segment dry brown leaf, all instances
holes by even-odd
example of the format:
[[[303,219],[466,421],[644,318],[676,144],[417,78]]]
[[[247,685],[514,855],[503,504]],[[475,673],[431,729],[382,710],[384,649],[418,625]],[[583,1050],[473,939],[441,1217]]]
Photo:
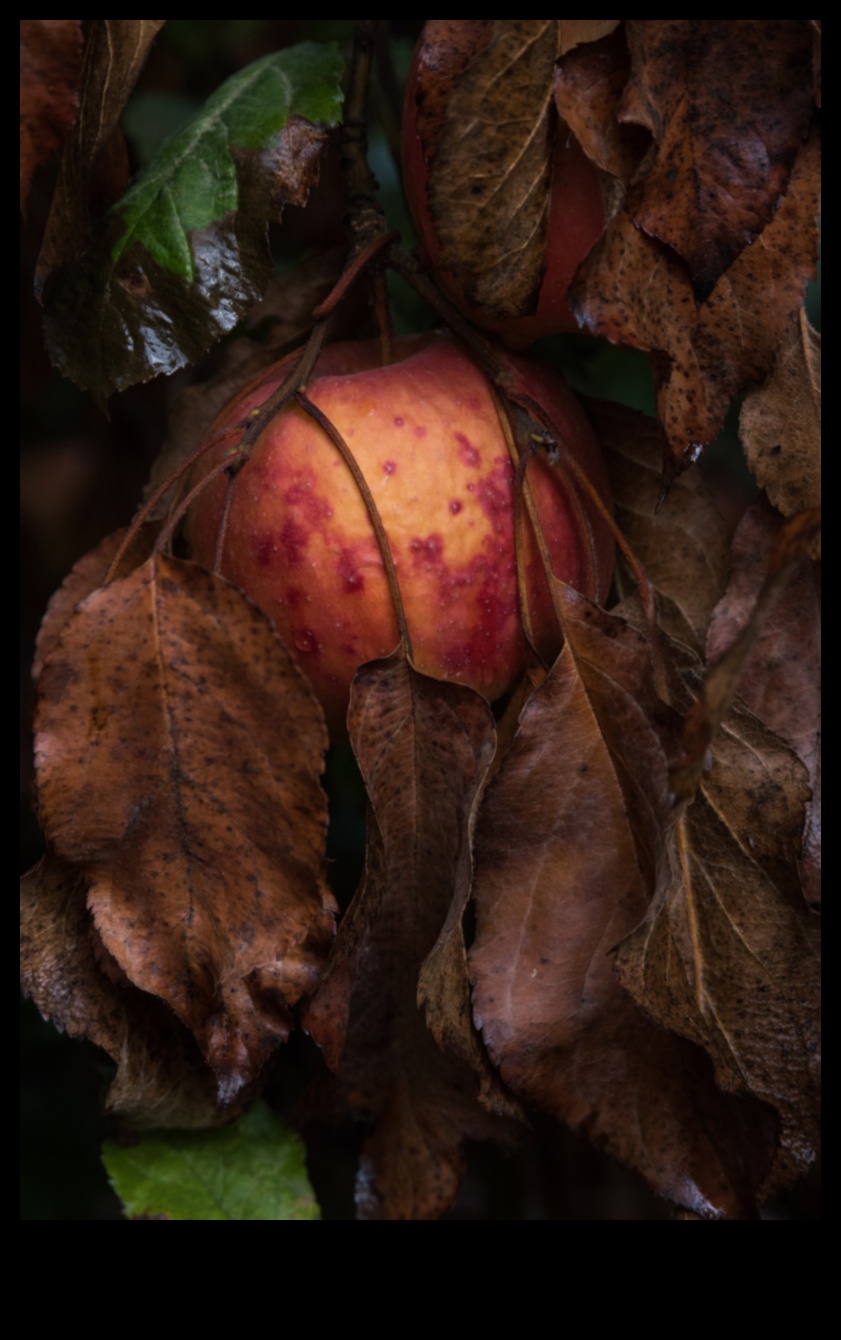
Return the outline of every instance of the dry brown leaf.
[[[740,416],[740,434],[749,464],[760,487],[765,489],[771,502],[785,517],[821,505],[821,336],[809,323],[805,310],[801,309],[798,323],[791,326],[777,356],[773,371],[763,386],[745,397]],[[819,557],[819,548],[812,556]]]
[[[690,470],[676,479],[661,506],[662,464],[668,445],[659,422],[626,407],[589,399],[586,403],[587,412],[605,456],[610,476],[616,520],[657,594],[660,622],[667,633],[702,653],[712,612],[723,591],[726,579],[727,527],[699,472]],[[619,587],[622,595],[636,588],[620,557]]]
[[[468,300],[501,318],[534,312],[543,275],[553,150],[552,85],[558,46],[557,21],[495,21],[488,44],[471,59],[452,91],[441,136],[429,172],[429,196],[432,216],[440,243],[440,267],[455,274]]]
[[[742,622],[738,636],[708,669],[700,695],[688,712],[684,724],[682,741],[673,758],[670,770],[670,783],[675,796],[681,799],[689,799],[696,793],[707,765],[707,752],[738,690],[747,659],[755,642],[787,585],[792,572],[807,555],[820,529],[820,513],[810,512],[790,519],[779,528],[770,551],[765,575],[748,617]],[[814,693],[809,699],[814,707]]]
[[[820,664],[820,603],[814,564],[805,558],[790,573],[775,605],[771,608],[746,659],[738,684],[739,695],[764,724],[781,736],[806,766],[812,797],[808,808],[801,865],[806,901],[814,907],[820,904]],[[736,532],[731,552],[731,576],[727,591],[715,611],[707,639],[707,660],[715,663],[735,641],[748,622],[765,578],[773,548],[783,521],[763,497],[749,509]]]
[[[234,588],[194,566],[157,556],[129,576],[93,593],[77,608],[53,646],[41,671],[36,743],[40,811],[46,834],[60,857],[83,868],[90,884],[87,901],[103,943],[134,984],[166,1001],[192,1032],[218,1079],[221,1100],[228,1101],[257,1077],[270,1052],[288,1034],[290,1006],[314,984],[332,938],[334,906],[321,877],[326,808],[319,781],[327,739],[321,711],[264,616]]]
[[[817,251],[815,220],[818,211],[820,172],[818,139],[812,135],[797,157],[786,196],[757,243],[740,254],[702,305],[696,307],[689,275],[679,258],[635,227],[628,215],[619,213],[583,264],[570,294],[578,319],[593,333],[653,352],[659,416],[667,432],[677,469],[697,459],[703,448],[720,431],[732,396],[765,379],[771,369],[779,348],[802,305],[805,286],[814,273]]]
[[[84,57],[80,113],[64,152],[59,177],[36,271],[36,291],[41,293],[51,272],[81,253],[87,242],[91,223],[89,193],[90,181],[98,160],[116,128],[120,116],[146,60],[151,44],[166,20],[97,20],[90,23]],[[125,185],[124,180],[113,194],[114,199]]]
[[[800,901],[798,862],[808,788],[804,767],[788,747],[745,710],[734,707],[712,747],[712,766],[697,796],[678,823],[673,879],[661,888],[648,920],[621,945],[617,962],[623,985],[657,1022],[702,1046],[714,1060],[718,1085],[736,1094],[749,1094],[774,1106],[782,1117],[781,1146],[764,1192],[804,1171],[815,1156],[819,1135],[819,1050],[817,922]]]
[[[38,679],[43,663],[77,605],[103,584],[126,535],[126,530],[120,530],[107,537],[78,561],[59,588],[50,599],[36,638],[36,648],[32,671],[34,680]],[[118,576],[124,577],[150,557],[160,528],[150,525],[141,527],[133,539],[120,565]]]
[[[349,719],[351,737],[370,800],[365,879],[341,928],[325,981],[305,1011],[304,1022],[337,1070],[342,1106],[375,1122],[363,1154],[356,1196],[362,1219],[435,1219],[452,1203],[459,1185],[464,1135],[486,1135],[505,1128],[488,1117],[477,1103],[477,1078],[469,1066],[438,1048],[416,1000],[420,968],[435,944],[454,901],[469,881],[471,816],[494,749],[493,721],[485,701],[468,688],[419,676],[400,652],[360,669],[353,684]],[[458,1014],[458,982],[449,1015]]]
[[[592,161],[605,172],[627,186],[650,143],[650,134],[638,126],[620,122],[617,115],[630,72],[630,58],[624,31],[617,31],[600,41],[580,46],[558,63],[554,88],[556,108]]]
[[[629,20],[625,26],[634,64],[620,119],[644,125],[654,136],[656,147],[630,191],[625,205],[638,227],[671,247],[688,265],[696,298],[702,302],[738,255],[756,239],[770,221],[787,187],[794,159],[808,131],[813,105],[810,75],[813,43],[806,20],[680,20]]]
[[[475,1016],[504,1080],[520,1095],[555,1114],[640,1172],[660,1194],[709,1217],[752,1217],[754,1190],[768,1173],[775,1146],[776,1122],[762,1104],[725,1097],[715,1087],[706,1057],[649,1022],[623,994],[614,971],[612,949],[645,915],[651,890],[664,878],[665,836],[670,820],[665,755],[654,722],[658,712],[647,642],[632,628],[568,590],[560,592],[567,638],[564,652],[524,709],[520,730],[488,791],[477,821],[475,846],[477,931],[470,957]]]
[[[139,1127],[207,1127],[219,1120],[215,1081],[190,1035],[165,1004],[125,981],[119,982],[101,969],[92,920],[86,905],[86,882],[81,872],[49,853],[21,882],[21,932],[22,986],[26,995],[33,998],[43,1016],[71,1036],[87,1038],[107,1051],[118,1067],[109,1089],[106,1105]]]
[[[20,205],[23,209],[34,171],[62,145],[75,119],[79,101],[78,89],[82,65],[83,38],[80,19],[50,20],[20,19]]]
[[[563,55],[582,44],[592,44],[608,36],[619,26],[620,20],[558,20],[559,36],[559,54]]]

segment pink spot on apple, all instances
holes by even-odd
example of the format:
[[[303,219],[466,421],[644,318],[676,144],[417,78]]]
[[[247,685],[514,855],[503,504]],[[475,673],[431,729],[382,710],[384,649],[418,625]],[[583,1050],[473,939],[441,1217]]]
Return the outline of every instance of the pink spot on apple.
[[[419,425],[414,427],[413,431],[414,437],[421,439],[426,437],[428,431],[426,427]]]
[[[455,432],[455,439],[459,443],[460,453],[460,457],[464,464],[472,468],[477,468],[480,464],[481,459],[479,451],[469,440],[463,432]]]
[[[458,499],[452,499],[449,504],[449,510],[451,514],[456,515],[461,512],[463,505]]]
[[[342,582],[342,590],[348,594],[355,594],[364,591],[364,578],[358,569],[351,553],[347,550],[343,550],[337,566],[339,576]]]
[[[302,652],[307,653],[311,653],[318,652],[319,648],[318,640],[312,630],[308,629],[299,629],[294,636],[294,642],[297,649]]]
[[[416,565],[439,561],[443,552],[443,537],[439,534],[432,534],[426,537],[415,537],[409,541],[409,548],[415,560]]]
[[[385,460],[382,467],[384,475],[392,475],[396,473],[397,467],[396,463],[392,460]]]
[[[283,547],[286,560],[290,566],[298,565],[301,561],[308,542],[308,529],[290,518],[283,526],[280,536],[280,540]]]
[[[404,427],[404,419],[399,416],[395,416],[393,420],[394,426],[400,428]]]
[[[254,552],[256,563],[261,567],[267,567],[271,562],[275,552],[275,543],[271,534],[255,537]]]

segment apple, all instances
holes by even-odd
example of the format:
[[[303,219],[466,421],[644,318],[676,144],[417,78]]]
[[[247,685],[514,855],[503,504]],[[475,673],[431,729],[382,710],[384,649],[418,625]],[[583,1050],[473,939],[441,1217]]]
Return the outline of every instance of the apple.
[[[419,241],[439,285],[455,305],[475,324],[494,332],[513,348],[524,348],[539,338],[580,329],[568,304],[567,292],[579,265],[600,236],[605,226],[604,200],[599,173],[570,130],[563,122],[558,126],[555,141],[544,275],[534,314],[504,319],[466,299],[458,275],[441,268],[439,243],[428,197],[429,171],[446,117],[449,92],[472,57],[479,53],[491,38],[491,21],[428,20],[415,49],[404,106],[402,147],[404,187]]]
[[[378,341],[336,343],[323,352],[305,392],[343,435],[371,489],[387,535],[406,612],[416,667],[427,675],[469,684],[491,701],[513,688],[524,668],[527,652],[518,603],[514,533],[514,467],[491,383],[461,345],[447,335],[434,333],[396,341],[392,362],[382,367]],[[333,731],[343,732],[351,680],[360,664],[392,653],[399,640],[392,599],[369,515],[349,468],[323,430],[295,404],[267,425],[233,484],[220,570],[270,616],[319,696]],[[596,599],[605,597],[612,575],[613,537],[603,516],[540,451],[529,464],[528,477],[557,575]],[[609,489],[597,445],[579,402],[563,382],[541,364],[505,353],[508,370],[520,390],[537,401],[555,426],[557,439],[588,474],[605,500]],[[191,557],[212,568],[227,484],[220,475],[199,494],[186,518]],[[561,641],[533,534],[526,523],[525,559],[535,640],[542,655],[553,658]],[[221,414],[212,431],[241,422],[277,388],[289,365],[286,359],[254,380]],[[200,470],[207,473],[229,448],[231,439],[201,460]]]

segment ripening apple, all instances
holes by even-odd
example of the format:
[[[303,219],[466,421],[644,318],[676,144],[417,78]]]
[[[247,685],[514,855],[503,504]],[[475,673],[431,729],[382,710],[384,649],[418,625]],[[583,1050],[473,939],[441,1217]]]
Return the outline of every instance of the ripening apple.
[[[602,184],[595,164],[587,157],[570,128],[559,121],[555,135],[543,278],[533,314],[503,317],[470,302],[464,292],[459,275],[442,267],[440,243],[428,193],[430,169],[446,119],[448,102],[463,70],[491,39],[492,21],[475,20],[429,20],[416,46],[409,77],[403,113],[402,149],[404,189],[420,243],[438,283],[454,304],[474,323],[497,334],[513,348],[524,348],[539,338],[580,329],[568,304],[567,293],[578,267],[601,235],[606,222]]]
[[[497,399],[486,377],[458,343],[441,333],[398,340],[390,364],[383,366],[377,341],[338,343],[324,350],[305,392],[343,435],[370,487],[386,531],[407,616],[416,667],[430,676],[469,684],[491,701],[513,688],[526,664],[526,647],[518,603],[514,533],[514,469]],[[220,570],[270,616],[320,698],[333,731],[343,732],[351,680],[360,664],[392,653],[398,642],[398,628],[382,560],[366,507],[349,469],[323,430],[295,404],[268,424],[233,484]],[[528,477],[557,575],[592,597],[604,598],[612,576],[613,537],[603,515],[539,452],[529,464]],[[557,439],[587,473],[604,499],[608,494],[603,464],[589,424],[573,393],[541,364],[506,354],[511,376],[550,415]],[[212,568],[227,481],[217,476],[198,497],[188,514],[187,533],[192,558]],[[536,545],[526,521],[525,555],[532,623],[540,652],[550,658],[561,643]],[[240,422],[277,388],[289,365],[286,361],[261,374],[218,418],[213,430]],[[229,443],[201,460],[202,473],[218,462]]]

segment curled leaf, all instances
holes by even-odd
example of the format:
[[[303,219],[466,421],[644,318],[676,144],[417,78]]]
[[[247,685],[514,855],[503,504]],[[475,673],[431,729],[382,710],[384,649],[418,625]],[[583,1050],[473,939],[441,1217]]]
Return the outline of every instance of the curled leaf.
[[[430,167],[429,192],[431,209],[440,243],[440,265],[456,275],[469,301],[502,317],[527,314],[535,309],[543,273],[553,146],[551,90],[559,39],[556,20],[511,21],[496,20],[488,43],[473,57],[453,89],[439,143]]]
[[[745,397],[740,416],[740,434],[750,466],[760,487],[765,489],[771,502],[785,516],[819,506],[821,495],[821,336],[809,323],[805,310],[801,309],[798,322],[791,325],[786,338],[778,351],[773,371],[763,386]],[[812,557],[820,557],[818,548]]]
[[[682,20],[629,20],[626,28],[634,66],[619,119],[640,123],[653,133],[656,146],[629,192],[626,206],[636,225],[672,248],[688,265],[697,301],[703,301],[738,255],[757,238],[771,220],[787,187],[794,160],[808,131],[813,105],[810,83],[811,35],[806,20]]]
[[[766,379],[802,303],[806,285],[814,273],[817,255],[816,216],[819,208],[820,158],[818,139],[814,133],[800,150],[791,175],[788,191],[762,234],[762,242],[742,251],[699,306],[696,302],[688,269],[675,254],[637,228],[625,212],[618,213],[581,267],[571,291],[571,303],[580,321],[592,332],[651,352],[657,387],[658,413],[668,436],[676,470],[685,468],[720,431],[731,397]]]
[[[20,24],[20,204],[23,209],[34,171],[60,147],[74,122],[79,102],[78,88],[82,61],[82,35],[80,19],[51,20],[21,19]]]
[[[218,1079],[220,1098],[226,1102],[256,1080],[269,1054],[289,1031],[289,1007],[315,982],[333,932],[333,903],[322,882],[325,801],[318,782],[326,740],[321,712],[265,618],[238,591],[196,567],[159,556],[85,599],[68,621],[42,667],[36,741],[40,810],[45,831],[59,856],[83,869],[89,883],[88,904],[104,946],[135,985],[167,1002],[191,1032]]]
[[[434,1219],[452,1204],[461,1178],[463,1137],[505,1132],[479,1106],[477,1077],[467,1063],[441,1050],[428,1029],[417,999],[420,968],[436,943],[454,900],[460,900],[470,876],[471,814],[494,749],[493,721],[486,703],[469,688],[419,675],[401,653],[361,668],[354,681],[349,718],[351,737],[370,800],[365,879],[341,927],[323,984],[305,1010],[305,1024],[338,1072],[339,1106],[372,1119],[375,1127],[364,1148],[357,1186],[358,1212],[363,1219]],[[462,983],[454,982],[450,1010],[457,1014]]]
[[[21,983],[24,993],[33,998],[43,1016],[71,1036],[86,1038],[106,1050],[118,1068],[109,1088],[105,1105],[139,1127],[207,1127],[219,1121],[216,1084],[190,1033],[165,1004],[132,985],[107,954],[97,936],[86,903],[86,879],[78,869],[49,853],[21,882]]]
[[[85,47],[80,110],[62,159],[59,176],[36,271],[36,290],[40,296],[48,279],[56,269],[78,258],[88,244],[93,220],[91,200],[93,178],[101,173],[102,160],[115,134],[119,136],[118,121],[145,63],[152,43],[166,20],[91,20]],[[112,172],[104,193],[108,204],[125,186],[126,167],[122,181],[116,181]]]
[[[612,950],[645,916],[651,891],[667,876],[670,858],[666,838],[672,824],[661,719],[647,641],[629,625],[560,586],[556,587],[567,639],[564,651],[524,709],[519,732],[487,792],[476,826],[475,863],[476,938],[470,953],[475,1018],[506,1083],[518,1094],[559,1117],[639,1171],[658,1193],[707,1217],[755,1216],[755,1191],[767,1174],[776,1144],[776,1119],[761,1103],[720,1094],[702,1052],[654,1026],[623,992],[616,976]]]
[[[668,445],[659,423],[627,407],[589,399],[587,411],[608,466],[617,522],[656,592],[661,623],[667,633],[702,652],[711,615],[726,583],[727,532],[725,522],[698,472],[689,470],[674,481],[666,499],[662,499],[662,461]],[[620,555],[620,588],[623,594],[634,591],[633,578],[624,569]]]

